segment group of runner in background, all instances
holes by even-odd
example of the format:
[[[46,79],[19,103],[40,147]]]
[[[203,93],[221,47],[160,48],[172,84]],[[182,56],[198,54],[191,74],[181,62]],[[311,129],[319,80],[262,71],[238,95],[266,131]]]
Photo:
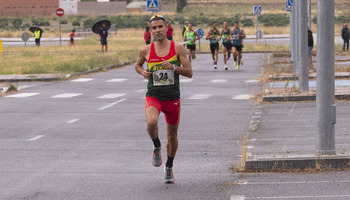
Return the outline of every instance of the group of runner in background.
[[[211,27],[206,36],[205,39],[210,41],[210,49],[212,56],[214,69],[217,69],[218,59],[219,43],[222,39],[222,48],[224,67],[225,70],[228,70],[227,62],[230,58],[232,52],[234,61],[233,64],[233,68],[238,71],[239,71],[242,64],[242,60],[243,40],[246,36],[243,29],[239,27],[239,22],[234,22],[234,28],[230,29],[227,22],[223,22],[223,28],[221,31],[217,29],[217,22],[211,22]],[[192,60],[196,58],[196,40],[201,39],[197,32],[193,29],[193,25],[187,21],[186,21],[182,32],[183,40],[187,47],[187,52],[188,58],[192,63]],[[166,25],[167,27],[167,37],[169,40],[173,40],[173,29],[169,20]],[[144,34],[144,38],[147,45],[151,43],[151,35],[149,32],[149,27],[146,27],[146,30]]]

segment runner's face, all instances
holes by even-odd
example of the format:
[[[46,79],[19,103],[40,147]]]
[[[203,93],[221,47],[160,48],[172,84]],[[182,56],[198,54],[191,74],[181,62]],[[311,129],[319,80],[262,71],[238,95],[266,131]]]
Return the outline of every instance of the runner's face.
[[[212,26],[215,30],[217,26],[216,23],[213,23]]]
[[[239,28],[239,24],[237,23],[234,24],[235,29],[238,29]]]
[[[157,41],[161,41],[165,39],[166,37],[166,28],[165,24],[163,20],[155,20],[151,22],[151,29],[150,29],[153,36],[154,36]]]
[[[228,23],[226,22],[225,23],[224,21],[223,26],[225,29],[228,27]]]
[[[192,24],[188,24],[189,31],[190,30],[192,30]]]

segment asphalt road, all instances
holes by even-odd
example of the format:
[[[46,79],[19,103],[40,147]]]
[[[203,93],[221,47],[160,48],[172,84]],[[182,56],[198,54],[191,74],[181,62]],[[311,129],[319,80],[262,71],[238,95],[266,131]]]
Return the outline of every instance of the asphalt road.
[[[149,199],[161,200],[166,199],[228,199],[232,200],[253,199],[350,199],[350,193],[348,189],[350,185],[348,172],[301,173],[247,173],[233,172],[231,168],[238,166],[241,162],[241,141],[247,130],[249,114],[255,109],[255,102],[249,98],[260,91],[260,84],[255,81],[260,73],[264,55],[254,54],[245,54],[242,70],[236,73],[231,66],[228,71],[224,71],[220,54],[219,69],[215,71],[212,66],[210,56],[202,54],[193,63],[194,75],[192,79],[182,78],[181,85],[182,110],[179,134],[179,148],[174,163],[174,169],[176,184],[170,185],[163,184],[163,166],[157,168],[152,166],[150,162],[152,143],[146,131],[146,121],[144,111],[144,99],[146,83],[142,77],[135,72],[133,66],[129,66],[68,81],[44,83],[20,83],[24,88],[21,92],[0,98],[0,199],[116,199],[120,200]],[[164,148],[166,139],[164,118],[161,114],[159,127],[161,140]],[[167,153],[163,147],[163,157]]]

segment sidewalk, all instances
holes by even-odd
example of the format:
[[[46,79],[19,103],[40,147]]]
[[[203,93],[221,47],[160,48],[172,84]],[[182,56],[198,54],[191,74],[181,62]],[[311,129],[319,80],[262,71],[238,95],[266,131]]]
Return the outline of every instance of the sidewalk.
[[[258,170],[309,169],[317,169],[317,160],[319,159],[330,168],[349,168],[350,144],[350,123],[348,123],[350,119],[350,102],[337,102],[337,124],[335,125],[336,141],[336,156],[318,157],[315,155],[317,138],[316,140],[316,105],[313,101],[312,103],[283,103],[263,104],[258,106],[260,110],[252,119],[259,124],[254,132],[250,134],[246,148],[247,152],[246,167],[247,170]]]

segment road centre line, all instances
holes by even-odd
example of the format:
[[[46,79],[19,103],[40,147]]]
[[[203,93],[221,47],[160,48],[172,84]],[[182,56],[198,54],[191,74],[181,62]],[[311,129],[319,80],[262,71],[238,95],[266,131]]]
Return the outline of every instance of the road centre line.
[[[46,135],[38,135],[34,137],[27,140],[28,141],[34,141],[39,139],[45,136]]]
[[[107,105],[98,109],[99,110],[101,111],[111,107],[120,103],[128,99],[121,99],[113,103]]]
[[[248,94],[244,94],[242,95],[237,95],[231,98],[231,99],[236,100],[246,100],[254,98],[254,95]]]
[[[209,82],[214,83],[225,83],[229,81],[226,79],[214,79]]]
[[[333,198],[337,199],[339,198],[350,197],[350,195],[321,195],[317,196],[277,196],[269,197],[263,196],[265,197],[245,197],[241,200],[258,199],[312,199],[310,198],[315,199],[324,198],[328,199]],[[232,197],[231,195],[231,200],[234,200],[236,199],[232,199]]]
[[[66,122],[67,123],[71,124],[76,122],[80,120],[78,119],[73,119]]]

